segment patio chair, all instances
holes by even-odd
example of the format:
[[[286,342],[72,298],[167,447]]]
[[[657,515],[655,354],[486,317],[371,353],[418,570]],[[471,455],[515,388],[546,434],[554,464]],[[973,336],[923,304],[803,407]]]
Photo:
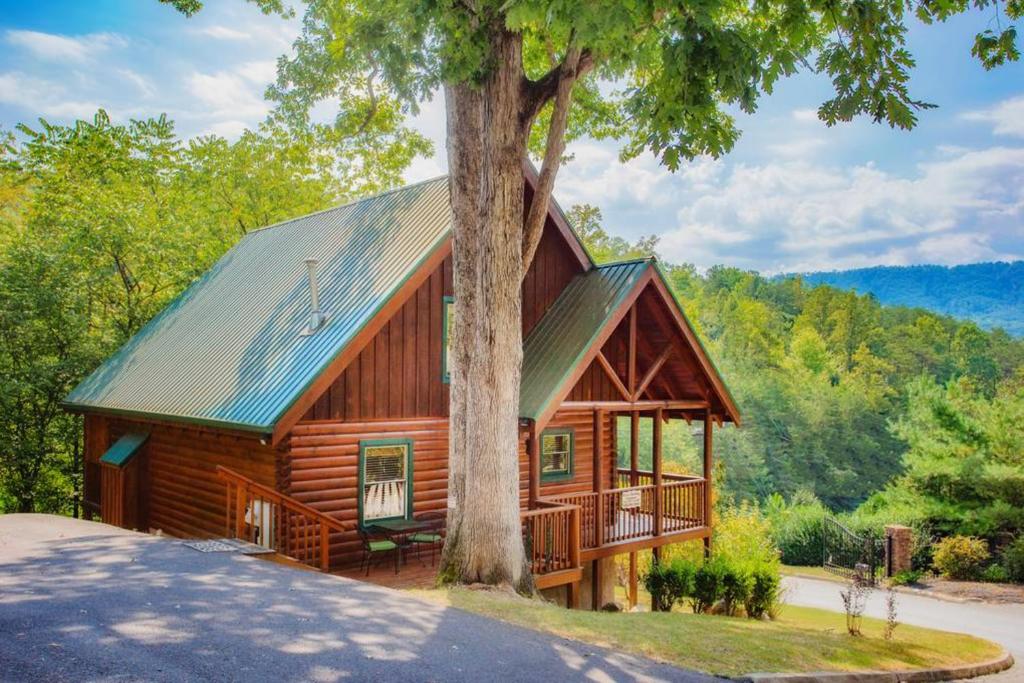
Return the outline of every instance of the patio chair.
[[[374,537],[364,528],[360,528],[358,531],[362,544],[363,554],[360,565],[361,571],[365,563],[365,575],[368,576],[375,555],[383,557],[390,553],[394,555],[395,563],[395,573],[397,574],[399,570],[399,560],[400,546],[390,539]]]
[[[435,555],[443,542],[443,530],[447,514],[444,510],[420,514],[415,517],[416,521],[429,522],[431,527],[410,535],[408,539],[410,544],[415,545],[418,559],[420,556],[420,549],[424,546],[429,546],[431,551],[431,566],[435,565]]]

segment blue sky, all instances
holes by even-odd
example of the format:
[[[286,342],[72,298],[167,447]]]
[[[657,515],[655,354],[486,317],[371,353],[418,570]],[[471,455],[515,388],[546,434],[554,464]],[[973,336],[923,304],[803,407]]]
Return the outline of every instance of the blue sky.
[[[921,114],[919,127],[908,133],[861,121],[829,129],[815,119],[814,110],[830,94],[828,81],[808,73],[785,81],[754,115],[739,118],[744,134],[733,153],[722,160],[697,159],[673,175],[648,156],[620,165],[615,144],[582,140],[569,147],[574,159],[560,174],[555,195],[565,208],[580,201],[600,206],[610,231],[628,238],[657,233],[663,258],[705,267],[719,263],[769,272],[835,269],[883,264],[956,263],[1024,258],[1024,65],[1018,63],[988,73],[969,55],[973,34],[990,23],[990,15],[972,14],[940,26],[912,25],[909,46],[920,64],[911,83],[913,95],[941,106]],[[261,95],[275,73],[274,59],[288,51],[299,24],[265,16],[241,0],[210,0],[202,13],[188,20],[155,0],[55,0],[44,4],[0,0],[0,128],[43,117],[55,122],[90,116],[102,105],[117,120],[168,113],[184,136],[211,133],[232,137],[262,120],[269,108]],[[417,160],[406,175],[412,181],[444,172],[443,106],[437,98],[426,106],[413,124],[436,142],[435,158]]]

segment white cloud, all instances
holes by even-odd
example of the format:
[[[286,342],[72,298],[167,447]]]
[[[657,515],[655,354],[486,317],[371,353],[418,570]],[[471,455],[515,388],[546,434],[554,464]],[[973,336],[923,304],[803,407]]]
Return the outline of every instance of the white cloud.
[[[795,109],[790,113],[793,119],[801,123],[816,123],[820,121],[817,110],[813,109]]]
[[[793,159],[807,158],[812,156],[826,144],[825,140],[819,137],[798,137],[787,141],[774,143],[766,146],[767,151],[773,155]]]
[[[188,90],[197,99],[211,109],[209,116],[214,119],[237,119],[241,117],[257,121],[263,118],[270,110],[269,104],[262,98],[261,87],[253,85],[251,81],[235,72],[222,71],[212,74],[193,72],[187,79]]]
[[[1019,259],[1019,246],[1024,236],[1024,148],[997,147],[979,150],[950,151],[935,161],[920,164],[912,174],[903,177],[868,164],[845,168],[795,161],[756,165],[733,165],[712,191],[695,191],[684,179],[672,183],[669,193],[678,197],[677,228],[662,235],[661,250],[669,260],[694,262],[703,267],[724,261],[768,271],[815,270],[884,263],[962,263],[986,259]]]
[[[1024,137],[1024,95],[1019,95],[1002,101],[990,108],[968,112],[961,116],[966,120],[986,122],[992,124],[994,134],[1020,137]]]
[[[647,154],[624,163],[619,162],[614,150],[605,145],[591,142],[580,142],[571,147],[573,160],[560,171],[557,180],[557,194],[564,207],[580,203],[605,206],[609,203],[624,202],[641,203],[650,206],[663,205],[671,200],[664,191],[664,186],[671,177],[652,155]],[[708,170],[699,163],[684,166],[677,174],[699,183]]]
[[[100,106],[97,102],[69,96],[65,88],[58,83],[15,72],[0,73],[0,103],[17,106],[31,112],[35,116],[65,119],[91,119]]]
[[[273,60],[262,60],[243,63],[237,69],[237,73],[246,79],[259,85],[266,85],[276,80],[277,72],[276,62]]]
[[[149,79],[133,70],[128,68],[123,68],[115,70],[124,80],[135,86],[143,97],[148,99],[155,95],[156,89]]]
[[[199,33],[208,37],[220,40],[238,41],[245,40],[249,40],[252,38],[251,34],[224,26],[220,25],[212,25],[198,29]]]
[[[5,35],[7,42],[28,51],[38,58],[53,61],[78,62],[89,60],[113,47],[123,47],[128,43],[123,37],[112,33],[96,33],[79,36],[69,36],[26,30],[8,30]]]

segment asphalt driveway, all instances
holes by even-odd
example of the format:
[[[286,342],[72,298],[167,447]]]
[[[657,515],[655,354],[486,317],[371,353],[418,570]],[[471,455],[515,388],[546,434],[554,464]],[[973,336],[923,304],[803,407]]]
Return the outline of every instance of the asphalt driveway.
[[[0,678],[4,681],[296,681],[529,681],[552,680],[630,681],[635,680],[707,681],[715,679],[648,660],[546,635],[416,599],[400,592],[347,579],[308,572],[234,554],[196,552],[175,540],[128,532],[101,524],[44,515],[0,515]]]

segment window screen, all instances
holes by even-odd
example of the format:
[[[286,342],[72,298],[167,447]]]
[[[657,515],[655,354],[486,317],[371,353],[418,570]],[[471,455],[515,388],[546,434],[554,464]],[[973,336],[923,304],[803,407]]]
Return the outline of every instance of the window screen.
[[[410,449],[409,443],[408,444],[367,445],[362,448],[362,520],[368,521],[405,516],[407,508],[408,484],[408,464]]]

